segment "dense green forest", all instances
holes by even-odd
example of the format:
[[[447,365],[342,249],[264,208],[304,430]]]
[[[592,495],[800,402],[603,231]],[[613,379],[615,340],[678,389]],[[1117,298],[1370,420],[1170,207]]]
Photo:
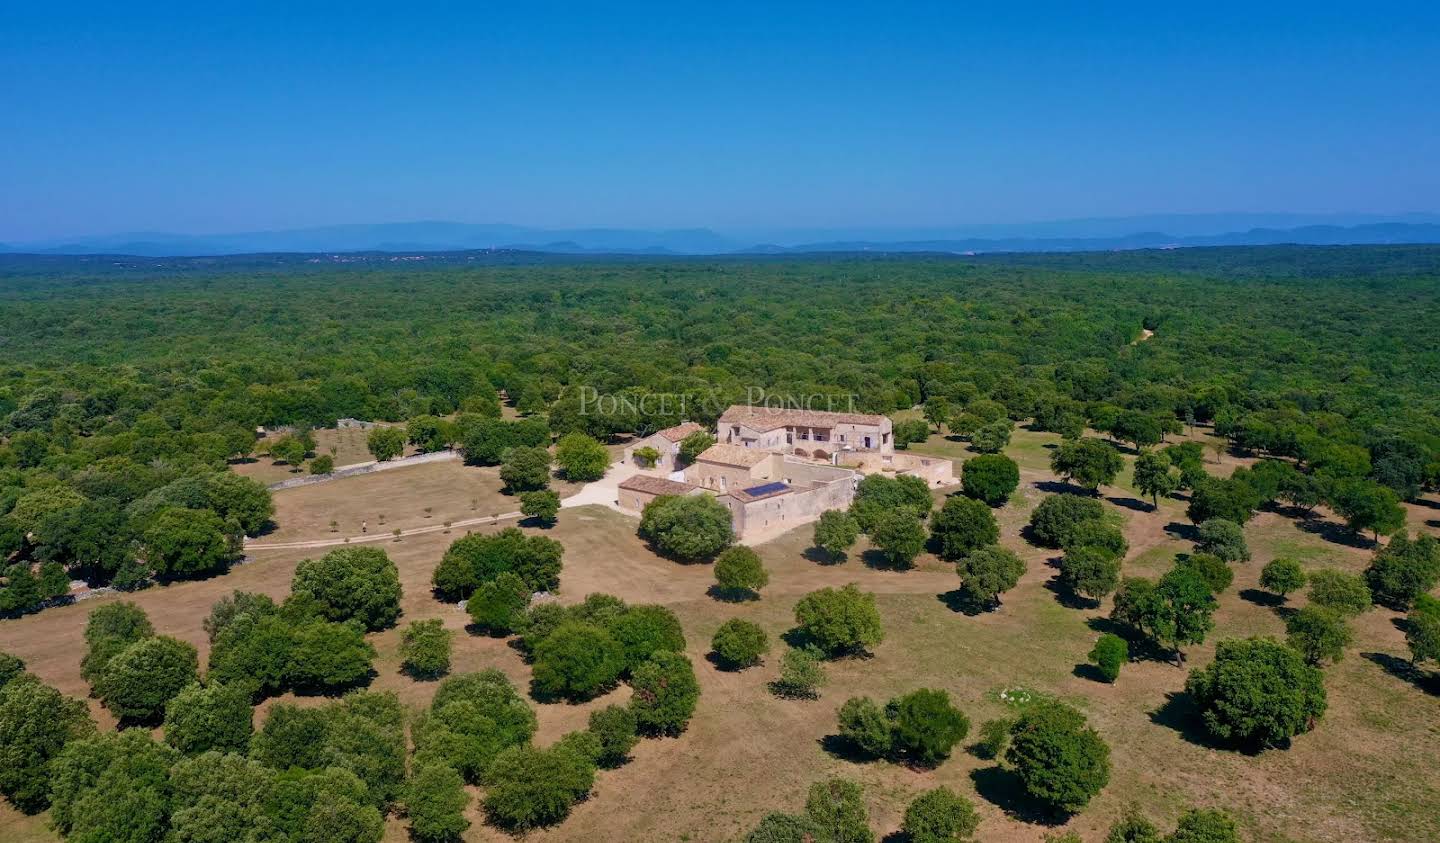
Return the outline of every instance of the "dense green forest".
[[[652,430],[687,417],[707,422],[754,386],[776,394],[853,396],[855,409],[886,413],[924,403],[950,407],[962,431],[1005,416],[1073,436],[1085,426],[1105,430],[1211,422],[1241,450],[1288,459],[1329,479],[1380,485],[1407,499],[1440,476],[1440,247],[1274,247],[1067,255],[577,260],[508,255],[339,260],[290,256],[203,259],[5,258],[0,274],[0,552],[51,567],[12,566],[0,612],[19,611],[59,588],[64,573],[97,578],[201,574],[218,566],[269,517],[264,491],[221,479],[225,461],[253,451],[255,426],[327,426],[344,417],[398,421],[429,416],[494,417],[501,395],[560,434],[578,429],[599,437]],[[601,394],[674,394],[688,399],[605,415],[585,411],[581,388]],[[136,571],[133,551],[115,549],[114,535],[132,536],[147,567]]]

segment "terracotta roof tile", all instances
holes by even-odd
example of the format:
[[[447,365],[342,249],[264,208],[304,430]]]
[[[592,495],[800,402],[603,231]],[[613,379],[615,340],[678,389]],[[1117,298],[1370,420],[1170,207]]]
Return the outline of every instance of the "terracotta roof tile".
[[[735,466],[751,467],[760,463],[773,456],[770,452],[733,445],[720,443],[712,446],[697,456],[696,460]]]
[[[686,422],[676,426],[658,431],[658,435],[660,435],[672,442],[679,442],[692,433],[705,431],[705,429],[702,425],[692,422]]]
[[[659,495],[687,495],[700,487],[694,485],[651,475],[638,474],[630,477],[621,482],[618,487],[624,489]]]
[[[741,405],[732,405],[720,417],[720,423],[739,423],[760,431],[767,431],[786,426],[819,427],[829,427],[839,424],[852,424],[882,426],[886,420],[884,416],[873,414],[841,413],[780,408],[772,408]]]

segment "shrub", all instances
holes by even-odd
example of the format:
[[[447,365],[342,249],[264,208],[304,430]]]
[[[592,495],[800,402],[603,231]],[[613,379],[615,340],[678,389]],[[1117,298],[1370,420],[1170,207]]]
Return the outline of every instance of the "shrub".
[[[1362,577],[1334,570],[1321,570],[1309,575],[1309,598],[1311,603],[1331,609],[1347,616],[1357,616],[1367,610],[1372,604],[1372,596],[1368,586]]]
[[[932,520],[931,535],[940,557],[948,561],[958,561],[974,551],[998,542],[999,532],[998,525],[989,507],[985,502],[966,497],[949,497]]]
[[[1158,828],[1132,805],[1111,828],[1104,843],[1165,843]]]
[[[514,573],[506,571],[480,585],[466,603],[466,610],[472,621],[479,629],[493,634],[506,635],[516,630],[522,623],[532,596],[529,587]]]
[[[1014,587],[1025,572],[1025,563],[1012,551],[997,545],[975,549],[958,564],[957,571],[962,580],[961,591],[966,600],[978,605],[999,605],[1000,595]]]
[[[942,690],[926,689],[922,688],[893,700],[887,705],[886,713],[892,723],[892,750],[925,765],[933,765],[947,758],[955,744],[964,739],[970,729],[968,718],[951,704],[948,693]]]
[[[1042,547],[1059,548],[1069,545],[1072,533],[1082,523],[1101,521],[1105,515],[1104,505],[1097,499],[1071,494],[1058,494],[1045,497],[1032,513],[1029,524],[1032,536]]]
[[[857,783],[836,778],[816,783],[810,789],[806,804],[806,816],[818,831],[817,839],[845,843],[873,843],[875,837],[868,827],[868,819],[861,788]]]
[[[1119,675],[1123,666],[1129,659],[1128,643],[1124,639],[1114,634],[1106,633],[1099,638],[1089,654],[1089,659],[1097,668],[1106,682],[1114,683]]]
[[[834,559],[843,559],[848,549],[854,545],[860,532],[860,524],[849,512],[842,510],[827,510],[821,514],[814,527],[813,544]]]
[[[604,622],[607,630],[621,646],[624,657],[624,673],[628,673],[658,651],[685,652],[686,642],[679,619],[668,608],[658,605],[638,605],[625,608]]]
[[[744,843],[813,843],[821,839],[821,832],[807,816],[772,813],[763,818],[759,824],[744,839]]]
[[[911,802],[905,812],[901,829],[912,843],[949,843],[971,839],[979,825],[979,817],[970,801],[945,787],[941,786],[925,792]]]
[[[560,498],[556,492],[549,490],[539,490],[520,493],[521,512],[524,517],[534,519],[545,525],[553,525],[556,521],[560,505]]]
[[[609,768],[623,764],[638,741],[638,723],[634,712],[627,706],[612,705],[590,712],[588,724],[589,731],[597,739],[600,748],[595,760],[599,766]]]
[[[661,452],[651,446],[644,446],[634,450],[632,456],[638,466],[649,468],[653,468],[658,462],[661,456]]]
[[[693,668],[688,658],[679,653],[659,651],[633,670],[630,681],[633,692],[631,707],[636,717],[638,728],[642,733],[658,735],[677,735],[684,731],[694,711],[700,692]]]
[[[999,454],[990,454],[973,458],[964,462],[962,466],[962,490],[965,495],[980,500],[993,507],[1003,506],[1019,486],[1019,469],[1014,460]]]
[[[1121,566],[1118,560],[1111,552],[1099,547],[1086,546],[1069,549],[1060,561],[1060,583],[1074,594],[1082,595],[1098,602],[1115,591],[1119,583]]]
[[[1440,601],[1427,595],[1421,595],[1416,601],[1406,620],[1406,641],[1412,653],[1412,661],[1417,664],[1429,661],[1440,661]]]
[[[1420,533],[1413,541],[1403,532],[1394,536],[1387,545],[1377,551],[1371,564],[1364,574],[1376,601],[1397,610],[1408,611],[1419,596],[1430,592],[1440,580],[1440,539]]]
[[[463,814],[470,801],[469,793],[464,789],[464,780],[454,769],[442,763],[418,761],[402,792],[401,799],[410,822],[411,836],[426,843],[442,843],[458,840],[471,823]]]
[[[396,565],[382,549],[371,547],[346,547],[330,551],[320,558],[303,560],[298,564],[292,582],[292,592],[307,592],[315,598],[324,617],[332,621],[356,621],[369,631],[384,629],[394,624],[400,613],[401,586]]]
[[[588,793],[594,784],[595,766],[587,759],[565,747],[538,749],[528,746],[514,746],[497,755],[491,769],[484,804],[487,814],[496,825],[513,832],[554,824],[567,816],[573,804]]]
[[[184,688],[168,702],[164,719],[164,736],[166,743],[186,755],[198,755],[212,750],[244,754],[248,749],[253,729],[253,711],[247,689],[215,684],[207,686],[196,683]]]
[[[884,757],[890,753],[892,746],[892,726],[889,718],[881,707],[868,697],[857,697],[847,700],[841,707],[838,714],[839,735],[863,753],[875,757]]]
[[[1228,564],[1218,556],[1204,552],[1197,552],[1178,561],[1178,565],[1187,569],[1195,574],[1206,583],[1212,594],[1218,595],[1227,590],[1233,582],[1234,573]]]
[[[1240,837],[1234,821],[1223,811],[1212,810],[1190,809],[1181,816],[1176,830],[1168,839],[1167,843],[1240,843]]]
[[[588,436],[578,432],[565,435],[557,443],[555,453],[555,461],[568,480],[575,482],[592,482],[604,476],[610,461],[609,453],[603,444]]]
[[[1303,587],[1306,582],[1306,575],[1300,563],[1295,560],[1286,558],[1277,558],[1265,565],[1261,572],[1260,583],[1262,587],[1284,598],[1290,593]]]
[[[980,726],[979,737],[974,747],[975,754],[982,759],[994,759],[1002,756],[1009,744],[1010,733],[1015,721],[1011,719],[994,719],[985,722]]]
[[[1011,732],[1011,742],[1006,754],[1029,795],[1053,809],[1070,813],[1079,811],[1108,784],[1110,772],[1109,747],[1097,733],[1086,725],[1084,716],[1072,708],[1057,702],[1042,702],[1027,708],[1014,723]]]
[[[778,696],[801,699],[815,699],[818,695],[818,689],[826,685],[827,679],[822,660],[823,653],[814,647],[803,647],[789,649],[782,658],[779,678],[772,684],[772,689]]]
[[[852,583],[840,589],[824,588],[806,595],[796,605],[795,618],[803,633],[829,655],[860,652],[883,641],[883,630],[873,594],[862,592]]]
[[[658,552],[681,561],[692,562],[708,560],[730,545],[734,540],[731,512],[713,496],[701,494],[684,496],[661,495],[645,505],[638,533],[653,545]]]
[[[143,639],[132,644],[109,661],[96,689],[97,695],[108,709],[123,721],[154,722],[163,716],[166,704],[185,687],[197,679],[198,657],[194,646],[166,635]]]
[[[1322,606],[1306,606],[1296,611],[1286,619],[1287,643],[1304,656],[1308,664],[1317,666],[1340,661],[1353,638],[1345,617],[1340,613]]]
[[[926,544],[926,533],[921,523],[910,514],[902,510],[876,515],[870,530],[871,544],[896,568],[909,568]]]
[[[438,678],[449,671],[451,660],[452,634],[438,618],[411,622],[403,631],[400,649],[403,669],[415,677],[429,679]]]
[[[712,649],[720,663],[730,669],[741,669],[758,664],[763,656],[769,651],[769,641],[763,629],[754,623],[733,617],[718,628],[712,639]]]
[[[1260,747],[1278,745],[1295,735],[1309,730],[1325,711],[1326,698],[1321,671],[1306,664],[1298,652],[1272,639],[1251,638],[1221,641],[1217,647],[1215,660],[1205,668],[1192,671],[1186,682],[1186,691],[1195,701],[1208,731],[1218,739],[1243,746]]]
[[[384,462],[399,456],[403,453],[406,437],[404,429],[396,427],[374,427],[368,433],[366,442],[369,453],[379,462]]]
[[[327,454],[318,456],[311,461],[308,467],[310,475],[323,475],[332,473],[335,467],[333,457]]]
[[[756,551],[741,544],[728,548],[720,554],[714,565],[714,574],[720,591],[727,594],[755,594],[768,583],[769,577]]]
[[[1227,562],[1248,562],[1251,558],[1241,525],[1233,521],[1220,518],[1213,518],[1198,524],[1197,551],[1212,554]]]
[[[533,661],[534,686],[540,694],[579,700],[592,697],[613,685],[625,667],[624,649],[606,630],[588,623],[571,621],[563,623],[536,646]]]
[[[717,439],[706,431],[696,431],[689,434],[682,439],[677,452],[678,460],[687,465],[693,463],[699,455],[716,443]]]
[[[513,493],[538,490],[547,487],[549,482],[551,458],[549,453],[544,447],[532,447],[518,446],[509,449],[504,453],[499,475],[507,491]]]
[[[1108,515],[1106,519],[1082,522],[1076,525],[1067,537],[1064,547],[1067,551],[1073,549],[1083,547],[1096,547],[1109,553],[1118,560],[1123,560],[1129,549],[1129,545],[1120,527],[1110,522]]]

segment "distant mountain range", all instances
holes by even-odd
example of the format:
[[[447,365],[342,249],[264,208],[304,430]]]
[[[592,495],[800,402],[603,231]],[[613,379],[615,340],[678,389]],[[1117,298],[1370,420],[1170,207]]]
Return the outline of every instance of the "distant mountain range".
[[[973,225],[940,228],[760,229],[722,234],[706,228],[655,230],[609,228],[545,229],[502,224],[427,222],[341,225],[302,229],[207,235],[189,235],[149,232],[70,238],[0,246],[0,252],[60,255],[202,256],[271,253],[382,252],[433,252],[481,249],[510,249],[559,254],[707,255],[877,251],[894,252],[1033,252],[1094,251],[1181,247],[1291,244],[1328,245],[1440,243],[1440,214],[1415,214],[1381,217],[1363,215],[1213,214],[1205,215],[1160,215],[1016,224]]]

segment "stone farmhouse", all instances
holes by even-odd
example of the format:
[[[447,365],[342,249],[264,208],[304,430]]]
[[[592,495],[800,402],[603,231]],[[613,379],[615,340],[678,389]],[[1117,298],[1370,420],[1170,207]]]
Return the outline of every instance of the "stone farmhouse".
[[[701,427],[691,422],[657,432],[626,449],[624,459],[631,463],[634,451],[647,445],[661,453],[660,461],[619,483],[617,503],[622,510],[638,513],[659,495],[711,494],[731,511],[734,531],[740,540],[753,543],[817,519],[826,510],[848,508],[862,473],[915,474],[935,487],[953,483],[953,469],[950,460],[895,453],[890,419],[879,415],[778,410],[732,406],[719,418],[717,442],[687,466],[678,465],[678,443]]]

